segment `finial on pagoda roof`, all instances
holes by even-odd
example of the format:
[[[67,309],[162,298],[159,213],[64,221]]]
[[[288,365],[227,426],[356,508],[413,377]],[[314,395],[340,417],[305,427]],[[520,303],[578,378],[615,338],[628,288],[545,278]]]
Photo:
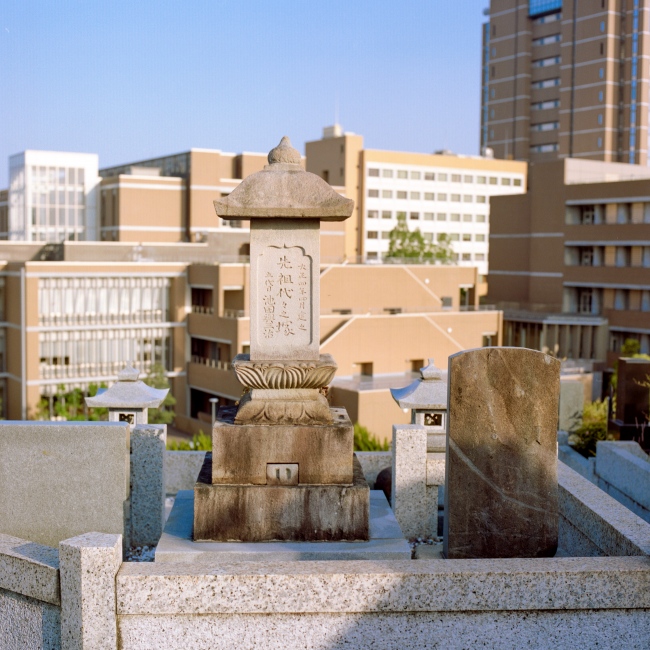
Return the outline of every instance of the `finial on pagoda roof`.
[[[268,153],[268,160],[269,164],[291,164],[300,165],[301,161],[300,153],[292,147],[290,140],[288,136],[283,136],[279,144]]]
[[[134,382],[138,380],[140,374],[139,370],[134,367],[132,361],[127,361],[127,365],[123,369],[119,371],[117,375],[118,381],[129,381]]]

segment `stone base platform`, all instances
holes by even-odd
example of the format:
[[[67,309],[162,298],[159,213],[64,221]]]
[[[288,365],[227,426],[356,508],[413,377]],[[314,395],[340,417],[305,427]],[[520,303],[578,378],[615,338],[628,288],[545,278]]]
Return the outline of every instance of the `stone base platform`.
[[[213,485],[211,481],[212,473],[212,455],[208,453],[194,489],[194,540],[202,542],[237,542],[304,541],[308,542],[333,541],[359,542],[369,540],[369,489],[358,459],[353,455],[353,484],[301,484],[271,483],[264,485],[239,484],[229,485]],[[288,466],[280,465],[285,471]]]
[[[411,550],[382,491],[378,490],[370,491],[370,540],[366,542],[193,542],[193,523],[194,493],[190,490],[178,491],[174,505],[155,553],[155,562],[210,563],[222,562],[257,561],[272,562],[314,560],[402,560],[411,558]]]

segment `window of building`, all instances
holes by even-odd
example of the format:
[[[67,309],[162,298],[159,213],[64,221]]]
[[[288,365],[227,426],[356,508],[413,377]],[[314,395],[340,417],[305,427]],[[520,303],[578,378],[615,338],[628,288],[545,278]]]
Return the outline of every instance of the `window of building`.
[[[411,179],[414,180],[420,180],[421,178],[421,173],[418,171],[411,171],[410,176]]]
[[[512,179],[503,177],[501,180],[501,185],[504,186],[510,186],[512,181]]]
[[[369,168],[368,171],[368,176],[375,177],[379,177],[379,169],[375,168]]]
[[[368,197],[371,198],[378,198],[379,196],[379,190],[375,189],[369,189],[368,192]]]
[[[437,213],[436,218],[437,221],[446,221],[447,219],[447,214],[443,213]]]
[[[382,189],[382,198],[392,198],[393,192],[392,194],[392,190],[388,190],[384,189],[383,191]]]
[[[459,234],[457,233],[452,233],[450,234],[449,235],[449,240],[452,241],[459,241]]]
[[[558,149],[558,143],[548,143],[550,144],[537,145],[531,147],[531,151],[535,153],[543,153],[556,152]]]
[[[370,219],[378,218],[378,211],[374,210],[370,210],[368,211],[367,212],[367,217]]]
[[[485,234],[480,233],[475,235],[475,241],[478,242],[485,242]]]
[[[451,181],[456,183],[460,183],[461,181],[461,175],[459,174],[452,174],[451,177]]]
[[[409,216],[410,219],[413,220],[417,220],[421,217],[419,217],[419,212],[411,212]]]
[[[462,241],[466,242],[470,242],[472,241],[472,237],[470,233],[464,233],[462,236]]]
[[[435,179],[435,174],[432,172],[425,172],[424,177],[425,180],[430,181],[434,181]]]
[[[473,183],[474,181],[474,177],[470,175],[465,175],[463,178],[463,182],[468,183]]]
[[[498,181],[499,180],[495,177],[490,177],[489,180],[489,184],[493,185],[497,185]]]
[[[460,214],[454,213],[452,215],[451,213],[450,220],[453,222],[459,222],[460,220]]]
[[[378,239],[378,232],[376,231],[368,231],[367,234],[367,238],[370,239]]]
[[[396,213],[396,218],[399,219],[406,218],[406,212],[404,211],[399,211],[397,212]]]
[[[532,68],[541,68],[546,67],[558,64],[562,61],[560,56],[551,56],[553,57],[548,57],[532,61]]]
[[[393,171],[389,169],[386,169],[382,170],[382,176],[385,178],[392,178],[393,176]]]
[[[598,94],[598,100],[599,102],[603,102],[604,98],[604,94],[603,91],[599,91]]]
[[[604,33],[605,31],[605,21],[601,21],[600,25],[600,29],[601,33]]]
[[[557,33],[559,34],[555,34],[543,37],[537,38],[532,41],[533,46],[540,46],[553,43],[561,42],[561,34]]]
[[[486,203],[486,197],[482,195],[477,195],[476,200],[477,203]]]
[[[599,68],[599,78],[602,79],[604,78],[604,68]]]
[[[598,137],[597,140],[597,146],[599,149],[603,147],[602,146],[603,142],[602,137]]]
[[[441,181],[447,181],[448,177],[449,176],[445,173],[439,173],[438,176],[438,180]]]
[[[513,180],[513,185],[516,186],[520,187],[522,184],[522,179],[516,178],[514,179]]]
[[[392,217],[392,212],[390,211],[382,211],[382,219],[391,219]]]
[[[559,121],[552,121],[550,122],[539,123],[531,125],[531,130],[541,132],[555,130],[559,128]]]
[[[407,192],[405,191],[397,191],[396,194],[397,199],[406,199],[407,197]]]
[[[390,233],[389,231],[385,231],[381,233],[381,239],[386,240],[390,239]]]
[[[534,110],[542,110],[554,108],[558,108],[560,104],[559,100],[548,100],[546,101],[533,103],[530,107]]]
[[[435,194],[431,192],[427,192],[425,193],[424,194],[424,199],[430,201],[435,200]]]
[[[438,201],[447,201],[447,194],[445,193],[439,193],[438,196]]]
[[[420,200],[420,192],[411,192],[410,194],[410,198],[413,200]]]
[[[471,214],[464,214],[463,217],[463,222],[472,222],[473,220],[473,218]]]
[[[629,310],[629,291],[625,289],[616,289],[614,297],[614,310]]]
[[[582,288],[578,290],[578,309],[579,313],[592,313],[593,301],[593,290],[590,288]]]
[[[477,183],[480,184],[486,184],[486,177],[484,176],[477,176]]]
[[[531,86],[535,89],[542,89],[551,87],[555,87],[560,85],[560,81],[559,76],[555,78],[550,78],[534,82]]]
[[[397,173],[397,178],[402,179],[406,179],[408,176],[408,174],[406,170],[398,170]]]
[[[476,215],[476,222],[479,223],[485,223],[486,221],[486,215],[482,214],[478,214],[480,215]]]
[[[461,201],[461,197],[460,194],[451,194],[451,196],[450,200],[453,202],[459,202]]]
[[[495,90],[496,89],[492,88],[490,90],[490,96],[493,100],[495,97]]]
[[[425,240],[432,242],[433,240],[433,233],[427,232],[422,234]]]
[[[435,220],[434,219],[434,214],[429,212],[425,212],[424,215],[424,220],[431,221]]]
[[[473,202],[473,196],[471,195],[464,195],[463,197],[463,201],[467,203],[469,203]]]
[[[371,252],[367,252],[366,257],[369,260],[377,260],[378,258],[378,253],[375,251],[369,251]]]
[[[595,206],[591,205],[586,206],[581,206],[579,220],[580,224],[585,225],[590,225],[594,223],[595,217]]]
[[[472,258],[470,253],[463,253],[462,256],[462,261],[471,261]]]
[[[476,253],[474,257],[475,261],[485,261],[485,254],[483,253]]]

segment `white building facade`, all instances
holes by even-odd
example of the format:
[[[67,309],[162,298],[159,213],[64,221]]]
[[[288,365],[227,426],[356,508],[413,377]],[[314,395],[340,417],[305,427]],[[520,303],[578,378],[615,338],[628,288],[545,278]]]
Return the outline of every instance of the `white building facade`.
[[[9,162],[8,219],[7,232],[0,232],[0,238],[16,241],[62,242],[66,240],[79,241],[95,241],[98,237],[98,221],[97,196],[100,179],[98,173],[98,156],[94,154],[28,150],[10,157]]]

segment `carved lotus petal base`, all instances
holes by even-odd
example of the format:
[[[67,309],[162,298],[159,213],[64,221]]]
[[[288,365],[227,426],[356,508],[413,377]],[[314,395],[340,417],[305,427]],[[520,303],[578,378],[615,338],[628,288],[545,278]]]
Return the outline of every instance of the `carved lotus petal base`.
[[[337,366],[332,356],[327,354],[321,355],[319,361],[275,360],[267,360],[251,361],[249,354],[239,354],[234,359],[232,365],[238,379],[243,386],[253,389],[318,389],[328,386],[336,373]]]
[[[252,424],[275,425],[281,424],[308,425],[329,424],[333,422],[329,404],[326,399],[318,390],[308,389],[286,390],[254,390],[244,396],[241,400],[235,418],[235,424]]]

